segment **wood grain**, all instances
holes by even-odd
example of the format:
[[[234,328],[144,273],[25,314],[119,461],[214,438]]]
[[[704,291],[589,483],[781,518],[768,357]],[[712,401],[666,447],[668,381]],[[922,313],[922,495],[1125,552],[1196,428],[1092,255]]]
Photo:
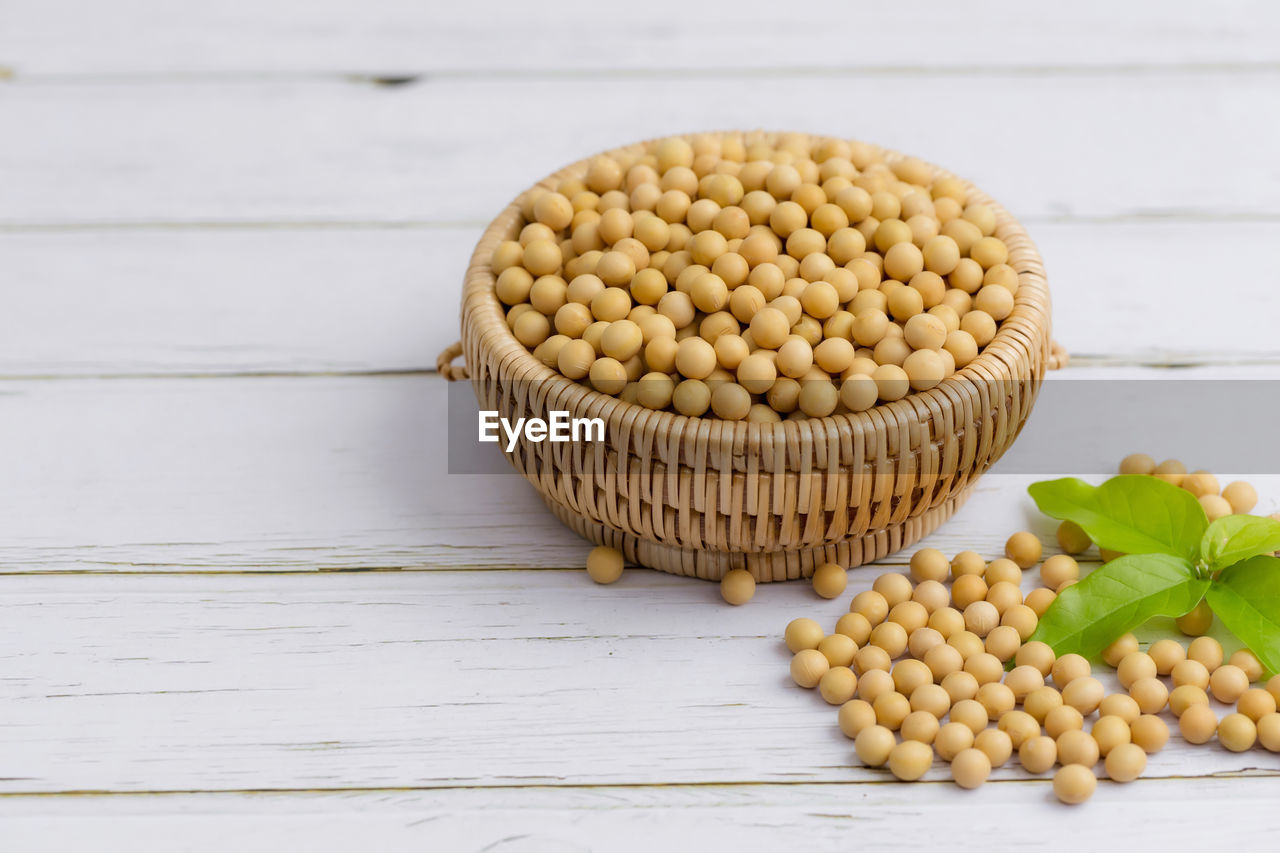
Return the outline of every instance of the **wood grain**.
[[[609,588],[592,584],[582,572],[458,572],[293,576],[125,576],[9,577],[0,588],[0,625],[24,643],[0,651],[0,699],[7,711],[0,735],[4,792],[316,789],[618,784],[855,781],[884,780],[883,773],[856,766],[830,705],[791,684],[780,634],[787,621],[803,614],[833,625],[849,600],[820,601],[804,584],[773,584],[741,609],[722,605],[715,586],[637,569]],[[1149,779],[1253,771],[1280,774],[1280,757],[1258,750],[1234,755],[1215,745],[1188,748],[1176,735],[1167,749],[1150,757]],[[854,572],[847,596],[869,587],[875,571]],[[996,779],[1025,778],[1012,766],[997,771]],[[928,778],[948,778],[941,762]],[[1144,639],[1166,633],[1153,626]]]
[[[434,369],[436,355],[459,336],[461,277],[479,230],[468,228],[283,230],[146,230],[0,234],[0,277],[21,287],[0,321],[0,375],[20,376],[155,374],[371,372]]]
[[[1161,71],[1151,74],[954,76],[944,73],[887,78],[817,74],[809,78],[569,78],[557,81],[444,79],[388,89],[289,81],[258,85],[227,83],[94,84],[8,87],[2,92],[8,131],[0,164],[0,225],[44,224],[393,223],[485,223],[512,197],[539,178],[592,152],[664,133],[759,125],[865,138],[934,161],[972,180],[1028,224],[1051,219],[1135,217],[1253,217],[1272,222],[1280,212],[1280,178],[1274,171],[1275,113],[1258,108],[1275,94],[1275,74],[1188,76]],[[973,109],[976,93],[990,109]]]
[[[1272,6],[1247,0],[1220,3],[1210,28],[1193,2],[1160,3],[1160,27],[1151,26],[1151,4],[1117,5],[1096,0],[1043,8],[1000,0],[908,11],[881,4],[817,0],[806,5],[803,13],[760,0],[735,3],[731,13],[716,5],[657,0],[641,6],[562,2],[503,5],[481,16],[472,7],[407,0],[321,0],[262,3],[240,0],[180,11],[159,0],[131,0],[111,5],[18,0],[9,4],[0,42],[0,59],[25,79],[80,75],[301,74],[331,72],[376,74],[679,69],[749,69],[776,75],[781,69],[891,69],[911,73],[922,67],[1081,67],[1182,63],[1240,64],[1276,62],[1280,30]],[[901,49],[909,27],[911,51]]]
[[[1252,776],[1187,780],[1143,779],[1125,786],[1102,781],[1094,798],[1079,810],[1058,807],[1045,781],[991,783],[972,793],[946,783],[617,787],[254,795],[211,794],[154,796],[0,797],[5,839],[21,850],[60,851],[88,845],[148,853],[170,853],[180,838],[182,851],[268,853],[300,845],[315,850],[352,850],[376,841],[379,851],[417,853],[425,848],[512,853],[559,853],[594,850],[646,853],[655,849],[787,850],[801,838],[807,850],[863,848],[934,852],[943,837],[952,850],[1037,849],[1067,837],[1083,849],[1109,849],[1133,827],[1140,827],[1143,847],[1169,849],[1205,835],[1205,813],[1249,815],[1249,820],[1223,820],[1213,828],[1215,843],[1244,848],[1280,828],[1272,806],[1280,789],[1280,778]]]
[[[1029,224],[1050,268],[1058,337],[1079,357],[1065,378],[1168,375],[1129,363],[1212,364],[1181,376],[1276,378],[1270,257],[1280,212],[1273,146],[1280,17],[1274,4],[1236,0],[1217,5],[1210,23],[1200,3],[1032,5],[994,0],[920,8],[820,0],[798,9],[745,0],[729,14],[706,3],[431,5],[411,0],[234,0],[197,7],[152,1],[10,0],[0,30],[0,294],[0,839],[6,849],[257,850],[628,850],[870,846],[910,850],[1062,841],[1104,850],[1135,827],[1162,849],[1213,833],[1234,846],[1276,834],[1277,755],[1171,743],[1135,785],[1105,784],[1083,810],[1057,808],[1045,784],[1006,767],[979,793],[957,791],[940,765],[913,787],[856,766],[826,704],[789,684],[777,633],[798,614],[833,623],[846,601],[818,601],[805,584],[765,586],[747,608],[725,608],[712,585],[634,570],[612,589],[590,585],[579,570],[587,546],[553,521],[527,485],[507,476],[450,475],[443,454],[444,383],[420,372],[455,334],[458,285],[471,244],[491,214],[532,180],[590,151],[669,131],[764,124],[868,137],[928,157],[977,181]],[[988,475],[967,507],[923,545],[998,553],[1008,532],[1026,525],[1051,542],[1053,524],[1031,513],[1023,476]],[[1266,477],[1261,510],[1274,510],[1280,477]],[[877,573],[852,572],[850,596]]]

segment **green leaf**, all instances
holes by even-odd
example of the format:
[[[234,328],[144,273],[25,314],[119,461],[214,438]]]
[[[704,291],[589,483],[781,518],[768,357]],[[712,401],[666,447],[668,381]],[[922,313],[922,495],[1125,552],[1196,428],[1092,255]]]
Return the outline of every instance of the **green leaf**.
[[[1194,562],[1199,559],[1201,541],[1209,522],[1197,500],[1188,492],[1154,477],[1138,475],[1123,475],[1109,479],[1097,488],[1075,478],[1036,482],[1028,489],[1041,511],[1054,518],[1074,521],[1102,548],[1129,554],[1167,554]]]
[[[1212,609],[1226,627],[1253,652],[1271,673],[1280,672],[1280,560],[1270,556],[1256,556],[1227,567],[1210,587],[1206,597]]]
[[[1141,625],[1153,616],[1179,616],[1191,610],[1203,597],[1210,581],[1197,577],[1193,566],[1185,559],[1163,554],[1144,554],[1120,557],[1096,569],[1079,582],[1062,590],[1041,619],[1031,639],[1048,643],[1058,655],[1073,653],[1094,656],[1121,635]]]
[[[1205,532],[1200,545],[1201,556],[1213,570],[1218,570],[1258,555],[1270,555],[1280,550],[1280,522],[1269,518],[1247,515],[1229,515],[1214,521]]]

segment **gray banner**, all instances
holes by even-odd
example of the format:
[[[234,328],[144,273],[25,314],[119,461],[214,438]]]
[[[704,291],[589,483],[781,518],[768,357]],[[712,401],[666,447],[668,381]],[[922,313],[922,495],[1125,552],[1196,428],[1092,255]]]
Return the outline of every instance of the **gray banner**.
[[[992,470],[999,473],[1056,476],[1111,475],[1120,459],[1133,452],[1146,452],[1158,460],[1171,457],[1183,460],[1190,468],[1244,475],[1280,473],[1280,380],[1212,380],[1172,379],[1114,380],[1049,378],[1044,382],[1031,415],[1018,439]],[[501,426],[492,428],[499,441],[484,443],[478,441],[480,408],[470,382],[452,383],[448,398],[449,473],[454,474],[517,473],[504,453],[509,439]],[[566,442],[559,456],[566,465],[595,464],[606,455],[598,442],[582,440]]]

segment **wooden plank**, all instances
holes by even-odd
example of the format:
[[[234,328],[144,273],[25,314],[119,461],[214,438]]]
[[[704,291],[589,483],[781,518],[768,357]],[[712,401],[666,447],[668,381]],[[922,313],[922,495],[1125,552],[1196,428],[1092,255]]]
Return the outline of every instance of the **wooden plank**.
[[[400,229],[145,230],[0,233],[0,277],[17,288],[0,322],[0,375],[14,377],[155,374],[367,372],[434,369],[436,355],[459,336],[457,302],[463,273],[479,227]],[[1033,227],[1053,285],[1055,336],[1073,355],[1097,362],[1256,359],[1276,356],[1272,318],[1280,309],[1280,294],[1265,275],[1221,276],[1219,258],[1229,256],[1240,269],[1265,269],[1276,226],[1266,222],[1045,223]],[[1214,280],[1216,297],[1202,302],[1196,311],[1166,311],[1153,323],[1153,309],[1172,292],[1191,292]],[[1168,247],[1213,244],[1215,252],[1177,252]]]
[[[790,683],[781,632],[787,620],[803,614],[833,625],[849,598],[824,602],[799,583],[770,586],[745,608],[718,603],[714,586],[652,572],[634,572],[612,587],[595,586],[580,572],[512,572],[288,576],[119,576],[9,577],[0,586],[0,619],[13,639],[1,652],[0,700],[6,709],[0,740],[4,792],[312,789],[884,780],[884,773],[856,766],[830,705]],[[1215,745],[1191,748],[1177,739],[1150,760],[1149,777],[1162,778],[1244,772],[1280,773],[1280,757],[1258,750],[1234,755]],[[848,595],[869,587],[873,574],[855,573]],[[1007,766],[996,778],[1023,778],[1023,771]],[[928,778],[948,778],[941,762]]]
[[[947,784],[871,784],[623,787],[267,795],[92,796],[0,799],[5,838],[16,848],[31,851],[125,847],[138,853],[169,853],[178,837],[187,852],[270,853],[295,846],[318,850],[356,850],[376,838],[379,851],[417,853],[423,849],[533,851],[602,850],[644,853],[658,849],[786,850],[802,838],[808,850],[846,849],[851,846],[910,851],[936,851],[942,837],[955,849],[1036,848],[1066,836],[1084,849],[1109,849],[1140,827],[1143,847],[1175,848],[1205,834],[1207,813],[1232,814],[1213,826],[1215,844],[1242,849],[1280,829],[1273,807],[1280,785],[1275,776],[1186,780],[1141,780],[1125,786],[1102,782],[1094,798],[1082,808],[1064,808],[1053,801],[1047,782],[993,783],[971,793]]]
[[[1275,93],[1274,74],[1193,76],[1164,72],[1142,75],[1050,76],[929,74],[887,78],[814,74],[807,78],[667,77],[660,79],[448,79],[383,89],[310,83],[11,86],[2,92],[8,132],[0,169],[0,225],[267,222],[483,223],[532,181],[590,152],[665,133],[701,128],[770,126],[863,137],[937,161],[972,179],[1027,221],[1105,217],[1264,217],[1280,215],[1280,180],[1272,167],[1276,114],[1257,108]],[[978,94],[983,104],[1007,105],[1007,111],[973,109]],[[1206,168],[1206,152],[1230,151]],[[661,103],[657,112],[636,105]]]
[[[0,58],[22,76],[344,72],[373,73],[711,69],[914,69],[919,67],[1100,66],[1187,63],[1276,62],[1280,30],[1272,6],[1254,2],[1225,2],[1208,28],[1194,2],[1161,3],[1157,27],[1149,4],[1114,5],[1099,0],[1039,8],[1002,0],[939,6],[917,15],[886,5],[819,0],[806,5],[804,13],[758,0],[736,3],[731,13],[715,5],[659,0],[640,6],[557,2],[476,6],[391,0],[258,3],[242,0],[178,11],[160,0],[113,3],[110,14],[98,5],[20,0],[8,4],[5,29],[0,34]]]
[[[449,474],[445,413],[450,405],[444,382],[434,376],[21,381],[0,383],[1,467],[7,484],[0,492],[1,566],[4,571],[300,571],[383,568],[558,568],[582,566],[587,545],[554,520],[533,488],[512,474]],[[962,514],[927,540],[948,553],[970,548],[997,554],[1009,534],[1033,521],[1048,542],[1054,525],[1032,514],[1024,486],[1044,474],[987,474]],[[1151,452],[1186,455],[1193,467],[1210,464],[1212,450],[1171,446],[1169,438],[1148,437]],[[1280,492],[1280,475],[1256,479],[1263,500],[1258,511],[1273,511]],[[1098,472],[1108,470],[1120,454],[1111,449],[1096,459]],[[474,412],[467,386],[456,386],[456,404]],[[1115,372],[1117,376],[1155,376],[1160,371]],[[1033,441],[1034,421],[1022,441]],[[1248,375],[1236,369],[1216,375]]]
[[[0,277],[20,288],[3,320],[5,331],[0,337],[0,373],[10,376],[383,371],[434,369],[437,354],[459,337],[459,304],[463,273],[480,228],[429,228],[425,229],[267,230],[160,230],[52,233],[0,233]]]

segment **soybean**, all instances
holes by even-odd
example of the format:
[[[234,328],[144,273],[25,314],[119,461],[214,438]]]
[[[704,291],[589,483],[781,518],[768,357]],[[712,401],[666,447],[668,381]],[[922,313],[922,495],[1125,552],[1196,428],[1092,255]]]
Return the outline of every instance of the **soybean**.
[[[878,149],[861,143],[821,141],[795,134],[751,141],[731,134],[689,141],[678,136],[657,140],[624,157],[598,156],[580,174],[528,192],[519,202],[518,238],[498,242],[489,258],[496,298],[508,311],[512,336],[564,377],[652,410],[754,423],[832,415],[841,404],[851,414],[933,388],[978,359],[1017,307],[1019,278],[991,207],[964,203],[965,185],[910,159],[888,163]],[[674,374],[673,389],[634,390],[637,377]],[[661,317],[668,329],[637,329],[646,316]],[[1232,484],[1225,493],[1244,505],[1247,484]],[[929,573],[915,578],[941,581],[936,552]],[[743,590],[730,581],[727,597],[742,598]],[[854,345],[871,348],[871,358],[855,356]],[[731,371],[736,383],[720,384],[720,371]],[[543,348],[553,331],[567,339]]]

